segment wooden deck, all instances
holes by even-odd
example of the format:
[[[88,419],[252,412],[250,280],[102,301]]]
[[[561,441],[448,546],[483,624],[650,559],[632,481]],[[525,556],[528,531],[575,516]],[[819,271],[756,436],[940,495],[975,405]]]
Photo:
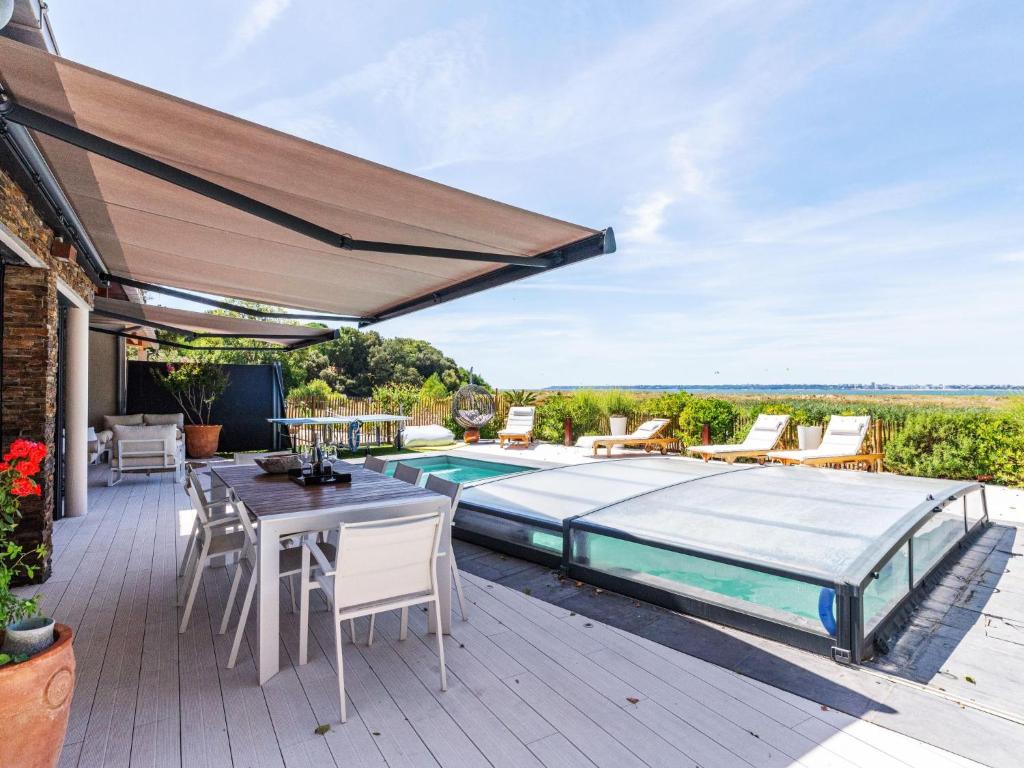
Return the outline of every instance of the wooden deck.
[[[235,670],[225,669],[231,635],[215,635],[229,585],[227,568],[209,572],[186,634],[176,634],[175,575],[189,521],[187,496],[171,477],[131,477],[108,489],[97,472],[90,489],[90,515],[55,525],[53,577],[42,587],[44,611],[75,628],[78,678],[61,766],[413,766],[532,766],[565,767],[694,766],[926,766],[933,768],[977,765],[912,739],[834,711],[670,649],[473,576],[465,577],[471,620],[456,622],[446,646],[450,689],[444,694],[437,689],[437,659],[425,632],[425,615],[414,612],[409,640],[398,642],[396,616],[382,617],[374,647],[365,647],[365,624],[358,625],[363,645],[346,647],[349,723],[338,723],[332,628],[326,612],[313,613],[310,664],[296,668],[297,616],[283,615],[282,672],[263,688],[258,686],[251,650],[255,629],[252,621]],[[313,733],[320,723],[332,725],[326,736]]]

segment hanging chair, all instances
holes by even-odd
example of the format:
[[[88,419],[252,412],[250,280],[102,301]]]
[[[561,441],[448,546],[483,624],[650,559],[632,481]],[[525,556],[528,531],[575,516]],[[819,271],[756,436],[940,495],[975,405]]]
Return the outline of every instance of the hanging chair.
[[[459,389],[452,398],[452,414],[455,421],[465,429],[479,429],[491,421],[495,415],[495,404],[493,396],[482,386],[471,384],[467,384]]]

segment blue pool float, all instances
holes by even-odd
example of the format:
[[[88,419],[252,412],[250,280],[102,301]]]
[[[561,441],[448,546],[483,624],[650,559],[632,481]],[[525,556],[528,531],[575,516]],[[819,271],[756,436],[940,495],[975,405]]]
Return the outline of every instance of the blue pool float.
[[[836,594],[835,590],[826,587],[820,590],[818,603],[818,612],[820,620],[827,632],[832,636],[836,635],[837,624],[833,609]]]

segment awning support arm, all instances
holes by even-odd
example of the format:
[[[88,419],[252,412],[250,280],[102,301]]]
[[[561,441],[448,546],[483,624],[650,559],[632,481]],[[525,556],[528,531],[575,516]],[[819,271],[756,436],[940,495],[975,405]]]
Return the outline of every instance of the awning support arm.
[[[533,269],[544,269],[561,264],[557,253],[534,257],[361,240],[354,239],[348,234],[336,232],[159,160],[14,102],[7,94],[0,94],[0,118],[42,133],[208,198],[219,202],[336,248],[374,252],[400,254],[513,265]]]
[[[278,312],[255,309],[227,301],[219,300],[186,291],[171,288],[120,276],[108,274],[103,276],[108,281],[146,291],[150,291],[243,314],[248,316],[269,319],[310,320],[316,321],[359,322],[364,318],[353,316],[345,316],[322,314],[313,314]]]

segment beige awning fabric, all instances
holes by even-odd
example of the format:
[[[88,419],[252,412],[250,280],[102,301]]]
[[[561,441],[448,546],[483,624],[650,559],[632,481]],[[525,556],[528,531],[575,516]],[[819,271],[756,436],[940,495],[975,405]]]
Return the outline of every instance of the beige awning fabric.
[[[122,324],[126,327],[147,328],[181,333],[191,339],[213,338],[258,340],[288,348],[295,348],[331,340],[337,337],[337,332],[332,329],[275,323],[225,315],[213,314],[106,298],[96,297],[90,325],[97,326],[104,323],[108,326]]]
[[[33,129],[32,134],[92,240],[108,274],[152,284],[376,321],[533,274],[539,270],[526,266],[337,247],[255,214],[251,208],[226,203],[126,165],[123,150],[128,150],[355,241],[452,250],[549,261],[556,266],[614,250],[612,231],[598,231],[513,207],[413,176],[188,102],[5,39],[0,39],[0,78],[11,102],[0,116]],[[83,143],[26,119],[25,109],[111,143],[116,161],[95,144]]]

